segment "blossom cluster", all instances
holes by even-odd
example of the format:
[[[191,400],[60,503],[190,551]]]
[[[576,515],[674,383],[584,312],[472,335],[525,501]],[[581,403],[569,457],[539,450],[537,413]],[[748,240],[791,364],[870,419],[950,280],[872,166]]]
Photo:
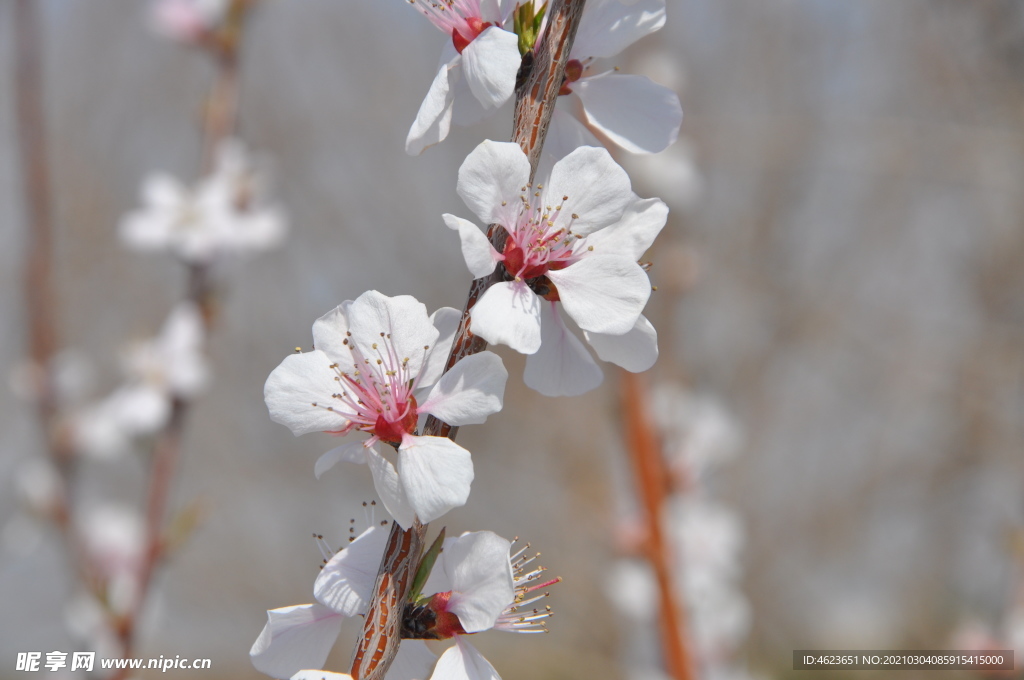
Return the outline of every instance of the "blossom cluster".
[[[657,153],[675,142],[682,115],[677,95],[643,77],[594,69],[597,60],[610,57],[665,24],[665,0],[590,0],[583,13],[539,171],[518,144],[484,140],[469,154],[459,170],[456,190],[478,223],[447,213],[441,219],[456,234],[470,275],[489,284],[465,314],[448,307],[432,312],[410,295],[389,296],[372,290],[342,303],[313,322],[313,348],[287,356],[266,381],[264,396],[271,418],[297,435],[319,432],[350,439],[322,454],[313,468],[317,478],[341,462],[367,464],[377,494],[399,529],[418,530],[466,503],[475,477],[471,453],[448,437],[431,435],[425,428],[428,418],[455,427],[480,424],[502,408],[508,372],[495,352],[459,353],[459,333],[527,355],[524,383],[545,396],[575,396],[598,387],[604,376],[594,356],[633,372],[647,371],[658,358],[657,333],[642,312],[653,290],[642,257],[666,223],[669,208],[658,198],[641,198],[600,139],[633,153]],[[416,583],[409,597],[384,613],[400,619],[402,640],[388,678],[499,678],[466,637],[488,629],[537,632],[549,611],[525,608],[543,596],[530,594],[547,585],[524,552],[491,532],[477,531],[439,541],[416,559]],[[452,124],[471,125],[501,108],[512,96],[530,52],[549,30],[545,1],[516,4],[507,0],[408,0],[447,36],[439,67],[407,137],[406,150],[413,155],[447,138]],[[255,667],[274,678],[349,677],[321,670],[346,618],[368,615],[389,531],[373,526],[338,553],[329,552],[312,591],[317,602],[272,610],[250,653]],[[437,660],[420,640],[455,640]]]
[[[69,547],[71,571],[82,577],[64,612],[69,631],[86,647],[116,658],[129,648],[157,568],[198,522],[196,504],[167,514],[165,488],[171,484],[186,408],[205,391],[211,375],[205,347],[215,312],[212,282],[218,264],[236,255],[269,249],[281,243],[288,228],[283,209],[269,200],[265,175],[227,125],[203,130],[211,164],[192,187],[164,173],[153,174],[142,183],[142,207],[125,215],[119,225],[109,225],[124,246],[134,251],[170,253],[182,263],[189,282],[155,337],[125,345],[120,355],[120,378],[106,394],[95,394],[95,367],[80,351],[70,348],[16,367],[10,383],[17,395],[38,405],[46,436],[49,456],[28,458],[15,473],[16,487],[28,512],[14,519],[29,527],[38,518],[51,521],[60,529]],[[239,22],[251,0],[156,0],[151,4],[153,25],[162,35],[205,48],[234,68],[237,43],[229,45],[223,37],[210,41],[230,16]],[[133,453],[144,454],[149,494],[145,508],[111,498],[109,483],[95,494],[93,467],[115,478]],[[210,103],[224,106],[234,93],[216,87]]]

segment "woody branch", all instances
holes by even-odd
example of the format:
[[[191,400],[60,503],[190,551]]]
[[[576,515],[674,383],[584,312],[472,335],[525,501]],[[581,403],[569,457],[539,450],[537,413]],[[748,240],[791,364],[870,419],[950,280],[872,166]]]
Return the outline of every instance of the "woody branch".
[[[586,0],[554,0],[548,14],[548,26],[535,51],[524,59],[517,88],[512,141],[519,144],[530,161],[532,182],[536,169]],[[403,530],[394,522],[372,593],[373,598],[364,621],[364,628],[356,647],[350,673],[355,680],[382,680],[398,652],[402,611],[416,569],[427,527],[417,521],[409,530]],[[502,277],[502,268],[496,268],[492,275],[473,280],[446,366],[446,371],[462,358],[485,350],[488,344],[470,330],[470,311],[481,295]],[[424,425],[424,434],[446,436],[454,440],[458,430],[431,416]],[[489,236],[496,250],[502,251],[507,233],[496,225],[490,225]]]

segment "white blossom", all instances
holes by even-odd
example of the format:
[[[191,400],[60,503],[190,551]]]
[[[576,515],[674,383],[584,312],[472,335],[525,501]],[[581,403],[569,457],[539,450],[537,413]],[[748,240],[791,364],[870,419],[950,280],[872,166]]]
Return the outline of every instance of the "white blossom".
[[[316,466],[317,477],[340,460],[368,463],[383,504],[404,529],[412,525],[416,517],[426,523],[465,503],[474,474],[470,453],[449,438],[416,435],[419,418],[430,414],[453,426],[481,423],[501,409],[507,374],[498,356],[488,351],[465,357],[441,376],[460,313],[447,307],[428,317],[425,306],[410,296],[388,297],[371,290],[353,301],[347,301],[313,323],[314,350],[289,356],[267,379],[264,394],[272,420],[288,426],[295,435],[319,431],[340,435],[356,430],[370,435],[368,440],[341,445],[322,456]],[[397,467],[374,446],[380,441],[398,450]]]
[[[513,94],[516,76],[521,61],[516,34],[504,29],[513,3],[506,0],[408,0],[411,4],[450,38],[443,50],[437,72],[406,139],[406,151],[415,156],[428,147],[447,138],[452,121],[460,125],[474,124],[506,102]]]
[[[190,264],[206,264],[222,256],[236,253],[265,250],[275,247],[282,241],[287,229],[285,217],[280,207],[267,204],[263,195],[263,177],[251,167],[240,141],[228,140],[219,146],[214,171],[201,180],[194,189],[187,188],[171,176],[164,174],[151,175],[144,184],[142,191],[143,208],[126,216],[120,226],[120,238],[130,248],[141,251],[171,251]]]
[[[192,399],[204,390],[208,379],[208,367],[203,351],[205,332],[200,310],[192,303],[178,304],[167,318],[159,336],[137,344],[127,350],[122,362],[126,378],[123,384],[102,400],[86,406],[70,417],[70,427],[76,450],[95,458],[114,458],[127,453],[134,438],[154,433],[165,425],[170,415],[174,399]]]
[[[592,74],[594,59],[612,57],[638,40],[660,29],[665,24],[665,0],[641,0],[628,4],[615,0],[589,0],[586,5],[570,55],[558,105],[553,114],[544,152],[557,160],[580,146],[600,146],[594,130],[621,148],[632,153],[657,153],[666,149],[676,140],[682,119],[682,110],[677,93],[642,76],[623,74],[614,69]]]
[[[459,233],[463,255],[473,277],[486,276],[500,263],[506,279],[491,286],[471,310],[471,331],[493,344],[505,344],[528,356],[524,379],[527,385],[549,396],[582,394],[600,384],[603,372],[563,320],[559,307],[583,330],[585,338],[600,358],[636,373],[648,369],[657,358],[657,340],[654,328],[641,313],[652,291],[648,277],[638,261],[665,224],[668,209],[659,199],[641,199],[632,192],[628,177],[603,148],[581,147],[555,164],[546,183],[529,185],[530,164],[518,144],[484,141],[468,156],[459,171],[458,193],[483,224],[499,224],[509,234],[504,249],[498,254],[477,225],[453,215],[444,215],[445,224]]]

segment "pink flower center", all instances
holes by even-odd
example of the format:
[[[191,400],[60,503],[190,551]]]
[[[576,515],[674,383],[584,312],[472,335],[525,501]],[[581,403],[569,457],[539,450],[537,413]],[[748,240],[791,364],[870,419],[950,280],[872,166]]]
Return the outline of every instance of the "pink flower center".
[[[351,350],[354,362],[350,369],[344,370],[337,363],[330,365],[337,373],[336,379],[343,391],[331,395],[335,402],[327,409],[335,411],[350,421],[349,425],[337,434],[343,434],[355,429],[372,434],[369,444],[379,440],[391,444],[399,444],[404,436],[415,431],[418,415],[418,405],[414,395],[419,376],[413,374],[409,365],[410,358],[398,356],[388,334],[380,332],[381,341],[371,344],[370,356],[366,356],[351,339],[351,334],[343,341]]]
[[[461,635],[466,633],[457,615],[447,610],[452,592],[435,593],[427,605],[435,614],[435,621],[433,632],[437,635],[436,639],[448,639],[456,635]]]
[[[465,20],[463,27],[452,28],[452,36],[453,44],[460,55],[466,47],[487,28],[495,25],[490,22],[484,22],[480,17],[470,17]]]
[[[529,281],[544,276],[550,271],[562,269],[579,260],[579,255],[573,250],[578,237],[571,232],[571,228],[554,226],[569,196],[562,196],[562,203],[554,207],[544,207],[540,205],[541,197],[539,188],[528,199],[525,190],[522,198],[523,208],[516,226],[510,230],[502,255],[504,269],[513,279]],[[557,301],[557,293],[551,283],[545,279],[544,283]],[[542,295],[546,295],[545,291],[538,291]]]
[[[453,43],[459,54],[476,38],[490,26],[496,25],[494,21],[485,21],[482,17],[481,0],[408,0],[415,6],[438,28],[452,37]],[[492,17],[496,21],[500,22],[500,18]]]

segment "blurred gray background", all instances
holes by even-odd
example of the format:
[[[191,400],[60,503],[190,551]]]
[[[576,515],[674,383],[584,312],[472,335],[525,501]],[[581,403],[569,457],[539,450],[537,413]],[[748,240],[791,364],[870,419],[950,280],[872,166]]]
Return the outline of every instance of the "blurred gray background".
[[[663,197],[675,210],[651,255],[656,293],[648,310],[663,338],[658,377],[678,379],[727,403],[744,430],[744,450],[721,479],[722,497],[741,511],[747,526],[744,587],[755,617],[746,653],[752,668],[786,678],[793,648],[938,648],[966,616],[997,625],[1010,606],[1014,575],[1010,536],[1024,518],[1024,3],[1008,0],[669,0],[667,28],[613,62],[627,70],[653,65],[682,92],[685,141],[692,147],[701,186],[674,186],[650,159],[631,159],[636,191]],[[416,295],[431,308],[462,305],[470,278],[442,212],[471,216],[454,191],[457,167],[481,138],[508,138],[510,109],[413,159],[403,152],[404,137],[429,84],[444,37],[401,1],[267,0],[252,20],[243,62],[242,136],[275,170],[276,194],[288,209],[293,229],[285,247],[222,269],[222,315],[211,345],[214,381],[192,414],[175,500],[204,499],[208,520],[160,577],[139,654],[212,658],[215,677],[257,678],[246,655],[270,608],[310,601],[319,558],[311,531],[338,545],[374,491],[366,469],[340,466],[316,481],[312,462],[335,442],[324,434],[297,438],[267,418],[261,388],[268,373],[297,345],[308,346],[314,318],[367,289]],[[128,253],[116,240],[118,218],[136,205],[140,178],[160,168],[192,181],[199,165],[198,119],[213,72],[204,57],[151,34],[142,0],[39,0],[46,8],[46,94],[56,197],[59,310],[61,337],[100,364],[100,392],[116,385],[118,348],[154,333],[184,286],[184,273],[171,257]],[[477,477],[469,504],[445,517],[449,531],[488,529],[530,540],[550,569],[567,580],[554,591],[552,634],[525,638],[493,633],[473,640],[506,678],[621,678],[616,647],[622,624],[604,596],[618,512],[620,433],[614,370],[600,390],[575,400],[542,398],[521,387],[522,358],[500,349],[512,376],[504,412],[459,436],[474,455]],[[16,651],[72,649],[61,612],[72,591],[61,543],[45,527],[38,541],[7,532],[0,558],[0,677],[12,677]],[[24,239],[13,130],[11,1],[0,6],[0,372],[6,376],[24,354],[25,328],[20,283]],[[18,514],[13,470],[41,444],[30,407],[0,392],[0,528]],[[127,480],[116,493],[137,503],[141,466],[129,461],[105,472]],[[330,663],[340,671],[352,647],[342,641]]]

